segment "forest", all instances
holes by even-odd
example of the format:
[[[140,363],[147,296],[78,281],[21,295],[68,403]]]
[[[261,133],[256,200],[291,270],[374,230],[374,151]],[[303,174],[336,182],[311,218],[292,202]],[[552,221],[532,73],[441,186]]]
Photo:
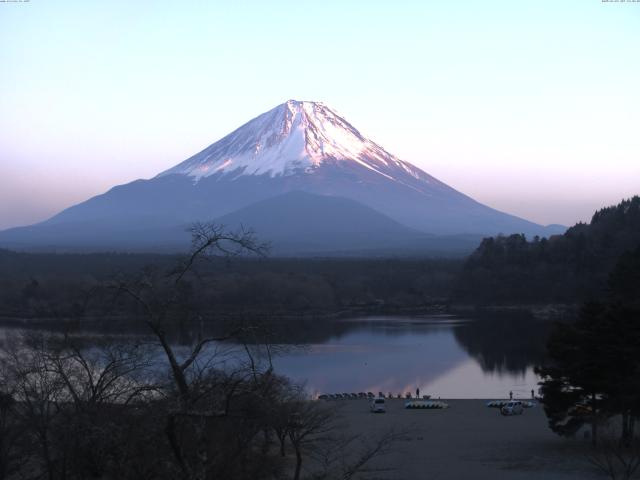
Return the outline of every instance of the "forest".
[[[446,302],[462,264],[460,260],[418,258],[342,259],[331,258],[299,259],[252,257],[242,258],[212,258],[198,267],[199,281],[191,283],[194,301],[206,304],[211,315],[319,315],[366,312],[399,312],[409,310],[428,309]],[[93,254],[35,254],[5,251],[0,251],[0,316],[6,318],[66,318],[82,314],[86,317],[118,314],[109,298],[97,295],[97,287],[103,282],[130,276],[141,270],[162,270],[178,262],[181,257],[176,255],[148,255],[115,253]]]
[[[465,259],[387,257],[383,258],[280,258],[261,255],[211,257],[198,267],[198,281],[188,285],[192,301],[206,306],[210,316],[334,316],[367,313],[389,313],[441,311],[456,305],[493,305],[578,304],[586,299],[599,297],[606,291],[608,274],[621,256],[640,245],[640,197],[634,197],[617,205],[597,211],[589,224],[580,223],[568,229],[566,234],[528,240],[521,234],[485,238],[472,255]],[[108,296],[98,295],[100,285],[144,271],[161,271],[180,261],[181,255],[109,253],[29,253],[0,250],[0,318],[6,321],[18,318],[36,319],[116,317],[124,313]]]
[[[458,301],[483,304],[518,304],[561,303],[576,304],[590,298],[598,298],[606,292],[608,275],[620,258],[640,245],[640,197],[636,196],[616,205],[599,210],[593,216],[589,224],[579,223],[567,230],[565,234],[543,239],[536,237],[529,241],[521,234],[486,238],[465,263],[456,282],[454,296]]]
[[[547,358],[535,369],[541,380],[542,401],[550,429],[560,435],[570,437],[582,432],[590,437],[594,448],[587,458],[593,466],[612,479],[632,479],[640,466],[640,438],[636,427],[640,414],[640,314],[640,247],[620,257],[608,278],[606,294],[597,299],[583,303],[575,321],[556,324],[547,341]],[[586,425],[591,429],[584,431]]]

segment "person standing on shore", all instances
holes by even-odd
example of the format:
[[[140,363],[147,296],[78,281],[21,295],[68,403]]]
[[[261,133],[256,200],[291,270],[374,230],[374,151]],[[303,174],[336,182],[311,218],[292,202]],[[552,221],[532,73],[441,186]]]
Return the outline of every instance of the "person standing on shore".
[[[513,393],[511,390],[509,393],[510,400],[513,400]]]
[[[416,389],[416,398],[418,398],[419,400],[420,396],[420,390],[418,386]]]

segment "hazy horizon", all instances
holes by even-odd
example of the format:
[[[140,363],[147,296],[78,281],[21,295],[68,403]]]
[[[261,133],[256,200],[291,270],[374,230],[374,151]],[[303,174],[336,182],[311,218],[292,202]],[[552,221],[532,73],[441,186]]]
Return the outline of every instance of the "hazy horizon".
[[[640,65],[633,61],[640,46],[640,4],[574,0],[526,5],[503,1],[469,2],[396,2],[392,5],[366,2],[313,4],[244,2],[191,5],[172,3],[145,4],[128,2],[0,3],[0,57],[4,75],[0,76],[0,229],[37,222],[116,185],[153,176],[181,162],[258,115],[291,98],[324,102],[339,112],[361,132],[393,154],[490,207],[543,224],[588,221],[595,210],[640,192],[640,137],[636,132],[640,119]]]

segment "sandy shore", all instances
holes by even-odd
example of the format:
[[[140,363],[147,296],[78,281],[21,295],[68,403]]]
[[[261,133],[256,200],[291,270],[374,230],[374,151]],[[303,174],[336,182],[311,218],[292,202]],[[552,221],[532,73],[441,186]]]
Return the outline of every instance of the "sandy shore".
[[[512,479],[516,480],[545,479],[553,480],[599,478],[589,465],[585,457],[590,448],[589,441],[584,439],[563,439],[549,430],[543,409],[539,406],[526,410],[522,416],[503,417],[497,409],[486,408],[486,400],[448,400],[450,408],[445,410],[404,410],[404,400],[388,400],[386,414],[370,414],[367,400],[329,401],[339,406],[340,415],[350,432],[373,436],[391,428],[408,431],[407,435],[397,443],[392,453],[377,460],[375,464],[392,467],[395,471],[382,473],[379,478],[402,479]]]

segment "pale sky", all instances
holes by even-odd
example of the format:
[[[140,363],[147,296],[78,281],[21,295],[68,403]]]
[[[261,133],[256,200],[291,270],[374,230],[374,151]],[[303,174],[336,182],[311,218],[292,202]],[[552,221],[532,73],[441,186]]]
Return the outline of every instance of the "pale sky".
[[[0,2],[0,228],[33,223],[120,183],[151,177],[189,157],[252,118],[291,98],[325,102],[385,149],[487,205],[543,224],[587,221],[594,210],[640,192],[640,2],[604,2],[600,0],[496,1],[300,1],[72,1],[33,0],[24,3]]]

